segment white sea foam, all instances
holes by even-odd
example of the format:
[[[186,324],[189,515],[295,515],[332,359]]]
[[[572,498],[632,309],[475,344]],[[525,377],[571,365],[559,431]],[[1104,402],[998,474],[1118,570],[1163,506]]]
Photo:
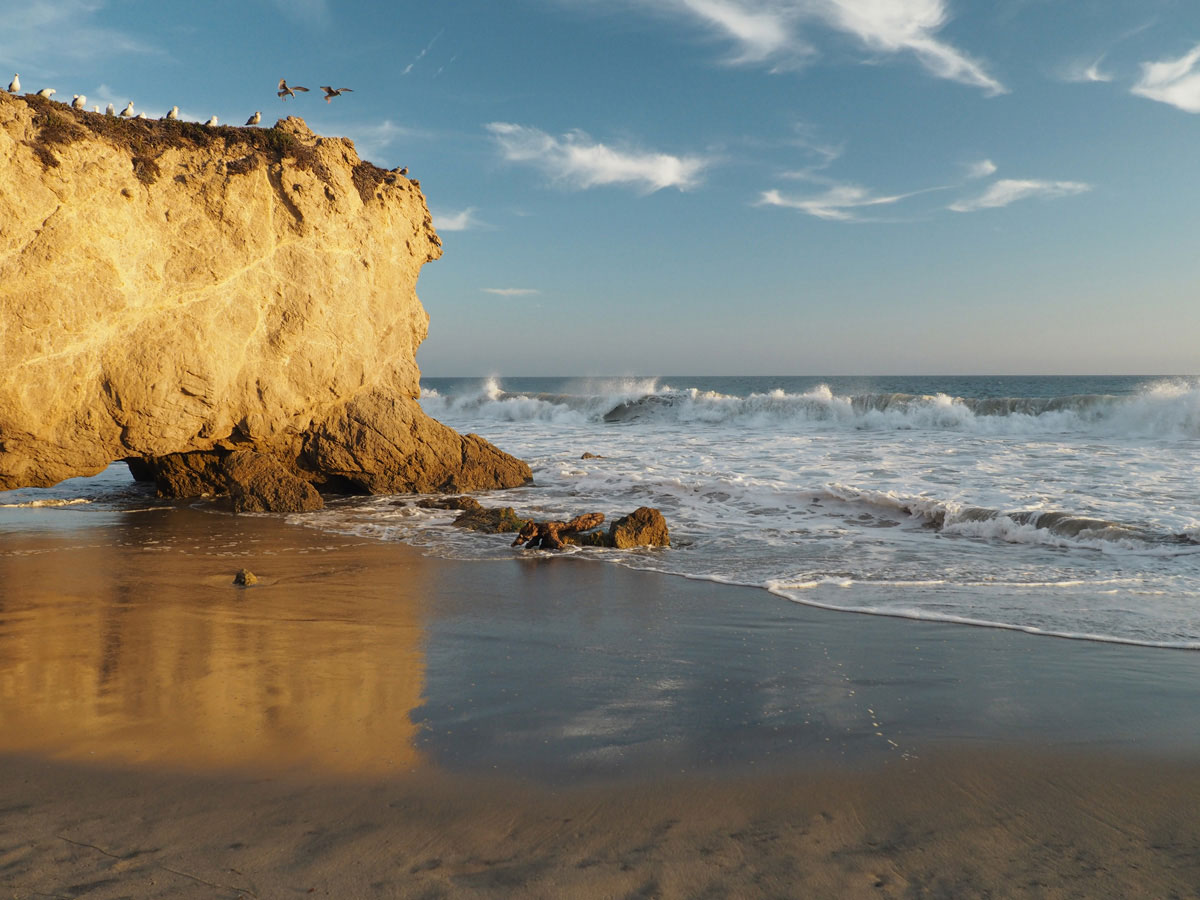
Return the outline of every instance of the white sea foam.
[[[85,498],[48,498],[21,502],[7,503],[0,503],[0,508],[49,508],[73,506],[92,503],[92,500]]]

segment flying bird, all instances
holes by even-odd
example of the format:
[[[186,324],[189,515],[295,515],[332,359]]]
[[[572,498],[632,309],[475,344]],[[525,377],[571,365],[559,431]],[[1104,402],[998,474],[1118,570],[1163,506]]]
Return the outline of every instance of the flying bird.
[[[135,116],[134,109],[134,104],[132,99],[122,111],[121,110],[120,117],[131,118]]]
[[[37,96],[47,98],[56,93],[56,90],[51,88],[43,88],[37,92]]]
[[[21,87],[18,73],[14,73],[14,76],[8,87],[8,91],[11,93],[18,93]]]
[[[218,123],[218,118],[215,114],[210,119],[205,122],[205,126],[216,126]]]
[[[79,95],[75,94],[73,98],[71,105],[73,109],[81,110],[85,109],[86,99],[86,95]]]
[[[108,116],[115,116],[116,114],[115,108],[113,103],[109,102],[107,105],[105,113]]]
[[[164,118],[170,120],[174,120],[178,119],[178,106],[173,106],[167,113]]]
[[[281,100],[286,101],[289,97],[294,97],[296,91],[309,92],[308,88],[300,86],[288,86],[285,79],[281,78],[278,84],[277,96],[279,96]]]
[[[325,93],[325,101],[328,103],[334,98],[346,92],[352,92],[352,89],[346,88],[335,89],[329,86],[321,86],[321,90]]]
[[[258,125],[261,120],[261,115],[260,111],[256,111],[246,122],[246,126],[251,126]]]

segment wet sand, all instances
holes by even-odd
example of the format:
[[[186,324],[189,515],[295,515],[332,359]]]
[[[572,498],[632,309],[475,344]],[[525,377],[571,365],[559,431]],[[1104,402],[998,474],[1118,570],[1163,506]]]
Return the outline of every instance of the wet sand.
[[[44,526],[0,532],[0,890],[13,897],[397,897],[1196,896],[1200,882],[1200,654],[1073,642],[1000,631],[841,614],[803,608],[758,591],[641,573],[575,558],[468,563],[425,558],[411,548],[333,537],[266,517],[230,517],[185,508],[40,518]],[[231,584],[242,566],[261,578],[249,589]]]

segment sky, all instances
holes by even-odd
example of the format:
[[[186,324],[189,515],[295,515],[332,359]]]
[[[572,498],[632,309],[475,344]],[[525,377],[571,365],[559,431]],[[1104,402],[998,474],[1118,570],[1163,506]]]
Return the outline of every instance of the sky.
[[[199,3],[122,0],[0,0],[0,85],[19,71],[24,91],[55,87],[59,101],[83,93],[89,105],[129,102],[153,117],[178,104],[181,117],[240,125],[257,109],[266,124],[298,114],[319,134],[353,138],[360,156],[384,167],[407,166],[426,196],[446,252],[422,270],[417,290],[432,322],[417,359],[424,375],[843,374],[1193,374],[1200,371],[1200,5],[1189,0],[429,0],[418,3],[281,0]],[[274,93],[280,77],[313,90],[282,102]],[[352,88],[326,104],[318,87]]]

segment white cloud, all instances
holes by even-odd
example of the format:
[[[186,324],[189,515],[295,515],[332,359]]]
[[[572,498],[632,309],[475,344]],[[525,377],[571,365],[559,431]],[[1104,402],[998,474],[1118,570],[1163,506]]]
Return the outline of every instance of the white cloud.
[[[757,205],[774,206],[795,209],[821,219],[837,221],[862,221],[853,211],[860,208],[892,204],[927,191],[941,189],[936,188],[895,195],[875,195],[865,188],[852,184],[833,184],[822,195],[806,197],[788,197],[773,189],[762,193]]]
[[[967,165],[967,177],[973,179],[988,177],[997,172],[997,166],[989,159],[985,159]]]
[[[539,294],[540,290],[525,288],[482,288],[481,291],[502,296],[523,296]]]
[[[1004,207],[1019,200],[1035,197],[1058,197],[1078,194],[1091,190],[1091,185],[1085,183],[1068,181],[1060,181],[1001,179],[993,183],[980,195],[974,199],[958,201],[947,208],[957,212],[969,212],[983,209]]]
[[[479,227],[483,224],[475,218],[475,207],[468,207],[465,209],[455,213],[439,212],[433,214],[435,228],[439,231],[463,231]]]
[[[559,139],[538,129],[509,123],[495,122],[486,126],[498,144],[504,158],[510,162],[527,163],[540,169],[556,181],[580,190],[605,185],[622,184],[634,186],[646,192],[653,192],[669,187],[685,190],[698,185],[703,170],[712,161],[693,156],[680,156],[627,149],[618,150],[594,141],[581,131],[572,131]]]
[[[649,6],[661,12],[687,15],[732,40],[737,48],[732,62],[770,64],[776,70],[810,59],[817,52],[801,33],[804,25],[814,22],[855,37],[875,53],[912,53],[927,70],[935,76],[984,89],[990,96],[1007,92],[1002,84],[986,72],[981,64],[935,36],[950,19],[945,0],[646,0],[632,7],[641,10]]]
[[[1200,58],[1200,43],[1181,58],[1141,63],[1142,77],[1130,90],[1134,94],[1174,106],[1187,112],[1200,113],[1200,74],[1194,70]]]
[[[830,26],[855,36],[871,49],[891,53],[906,51],[913,53],[925,68],[938,77],[982,88],[991,95],[1007,92],[1001,84],[985,72],[981,65],[950,45],[937,40],[934,36],[946,23],[949,17],[943,0],[815,0],[813,6],[816,13]]]

